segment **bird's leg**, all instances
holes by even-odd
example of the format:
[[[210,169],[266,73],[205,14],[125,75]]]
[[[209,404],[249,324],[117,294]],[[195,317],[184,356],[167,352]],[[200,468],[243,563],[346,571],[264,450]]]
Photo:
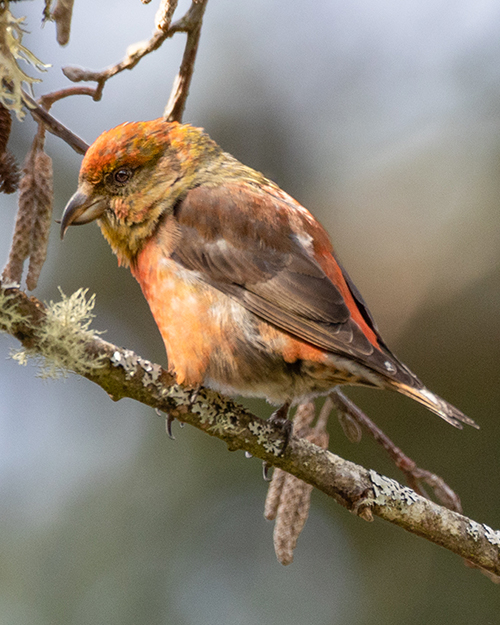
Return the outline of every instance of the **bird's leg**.
[[[283,455],[287,447],[292,433],[293,427],[293,423],[288,419],[288,415],[290,407],[290,401],[287,401],[275,411],[271,415],[267,420],[277,425],[281,428],[284,436],[284,441],[283,446],[279,455]]]
[[[409,486],[419,494],[425,497],[429,498],[420,482],[423,482],[432,488],[437,499],[445,506],[458,512],[462,512],[460,497],[446,484],[442,478],[424,469],[419,468],[416,463],[403,452],[372,420],[337,388],[329,396],[334,403],[338,410],[346,414],[369,433],[384,448],[400,470],[404,473]],[[346,433],[350,439],[349,432]]]
[[[279,426],[283,432],[284,438],[283,446],[279,454],[281,456],[283,455],[288,445],[293,429],[293,423],[288,419],[288,415],[290,407],[290,402],[286,402],[272,413],[268,420],[269,421]],[[270,482],[271,478],[269,475],[269,470],[271,466],[267,461],[263,461],[262,468],[264,480]]]

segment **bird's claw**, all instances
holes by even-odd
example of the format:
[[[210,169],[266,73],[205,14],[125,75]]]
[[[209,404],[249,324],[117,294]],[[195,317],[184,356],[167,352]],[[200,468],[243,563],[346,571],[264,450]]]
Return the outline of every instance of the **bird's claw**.
[[[288,418],[288,414],[290,406],[290,402],[286,402],[274,412],[272,414],[267,421],[271,422],[281,428],[284,437],[283,444],[282,448],[279,454],[281,457],[284,453],[289,443],[292,434],[293,428],[293,424]]]
[[[168,436],[171,440],[175,440],[175,437],[172,432],[172,424],[175,420],[175,417],[168,413],[166,413],[165,416],[165,426],[166,432]],[[163,413],[160,409],[156,408],[155,411],[156,412],[158,416],[163,417]]]
[[[176,418],[169,414],[166,415],[165,424],[165,428],[168,436],[171,440],[175,440],[175,437],[172,432],[172,423],[176,420],[174,419]]]
[[[263,477],[264,481],[269,482],[271,482],[272,478],[269,474],[269,471],[272,465],[270,465],[267,461],[263,461],[262,465]]]
[[[172,423],[177,419],[169,413],[165,413],[165,426],[166,432],[168,436],[171,440],[175,440],[175,437],[172,432]],[[191,411],[193,407],[197,400],[201,388],[198,384],[193,390],[190,396],[189,401],[189,411]],[[164,413],[158,408],[156,408],[155,411],[159,416],[163,416]],[[183,422],[179,422],[179,427],[184,427],[185,424]]]

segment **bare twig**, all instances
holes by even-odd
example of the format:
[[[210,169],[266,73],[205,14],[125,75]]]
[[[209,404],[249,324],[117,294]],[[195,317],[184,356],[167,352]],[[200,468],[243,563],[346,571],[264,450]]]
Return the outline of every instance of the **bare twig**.
[[[171,37],[177,32],[188,32],[188,17],[196,4],[195,1],[184,17],[173,24],[167,26],[167,18],[171,13],[171,8],[163,14],[165,19],[160,24],[164,26],[162,30],[155,30],[151,38],[145,42],[140,42],[129,47],[125,57],[119,62],[103,70],[96,71],[74,66],[68,66],[62,69],[65,76],[73,82],[92,81],[97,83],[97,87],[94,95],[94,100],[100,100],[105,84],[110,78],[123,71],[133,69],[144,57],[160,47],[166,39]],[[178,1],[173,1],[169,4],[175,9]]]
[[[273,535],[274,549],[279,562],[284,565],[290,564],[293,560],[293,554],[298,540],[309,514],[312,486],[281,469],[275,468],[266,499],[264,516],[269,520],[276,520]],[[307,440],[324,449],[328,447],[328,436],[326,429],[328,415],[333,405],[332,401],[328,400],[330,409],[322,409],[314,429],[311,424],[315,416],[314,403],[308,402],[301,404],[295,413],[293,425],[293,431],[296,436]]]
[[[359,515],[367,511],[448,549],[478,566],[496,575],[500,575],[500,533],[418,495],[413,490],[379,474],[343,459],[303,439],[292,436],[285,452],[281,455],[283,433],[279,426],[259,419],[231,400],[207,389],[201,389],[194,402],[192,390],[176,385],[171,375],[160,367],[101,339],[83,337],[89,364],[98,357],[101,365],[97,368],[75,366],[73,370],[99,385],[115,400],[130,397],[172,416],[224,441],[231,450],[241,449],[293,475],[330,496],[343,506]],[[47,322],[45,307],[36,298],[29,298],[19,289],[3,289],[0,284],[0,328],[19,339],[23,345],[34,353],[42,353],[47,334],[43,332]],[[66,349],[62,341],[59,347],[52,345],[52,351]]]
[[[340,412],[360,425],[385,449],[396,465],[404,473],[410,487],[423,497],[429,497],[419,482],[422,481],[432,488],[438,500],[447,507],[458,512],[462,512],[460,498],[444,481],[441,477],[424,469],[419,468],[414,461],[407,456],[380,428],[339,389],[335,389],[329,396]],[[344,432],[347,424],[343,423]]]
[[[161,0],[160,5],[155,16],[155,25],[156,29],[163,32],[169,30],[171,22],[179,0]]]
[[[194,64],[198,46],[203,15],[208,0],[193,0],[191,7],[181,19],[171,25],[171,20],[177,4],[177,0],[163,0],[155,17],[156,29],[149,41],[140,43],[130,47],[124,59],[109,68],[99,71],[88,70],[77,67],[62,68],[64,73],[72,82],[94,81],[98,84],[95,88],[85,87],[76,87],[65,89],[43,96],[38,104],[25,90],[22,94],[25,104],[36,121],[43,123],[50,132],[63,140],[78,153],[84,154],[89,146],[81,139],[48,112],[51,105],[56,101],[62,98],[75,95],[89,95],[95,100],[100,100],[106,82],[113,76],[126,69],[133,69],[143,57],[160,47],[165,40],[178,32],[185,32],[188,36],[181,66],[173,87],[164,115],[170,121],[181,120],[185,106],[194,69]]]
[[[181,19],[171,24],[172,17],[177,5],[177,0],[163,0],[155,17],[155,24],[156,28],[151,38],[147,41],[130,46],[124,59],[104,70],[96,71],[74,66],[63,67],[63,72],[68,79],[74,82],[91,81],[98,83],[93,94],[94,100],[100,100],[106,83],[110,78],[123,71],[132,69],[147,55],[160,47],[166,39],[171,37],[178,32],[187,32],[187,40],[180,69],[173,86],[171,94],[163,116],[169,121],[180,121],[184,110],[194,69],[194,65],[198,47],[203,16],[208,0],[193,0],[190,8]]]
[[[40,105],[27,93],[23,90],[23,98],[31,114],[36,121],[43,123],[47,130],[64,141],[75,151],[80,154],[85,154],[86,150],[88,149],[89,145],[65,126]],[[80,94],[92,95],[93,90],[86,88],[81,88]]]
[[[39,98],[38,103],[47,111],[49,111],[52,105],[56,102],[67,97],[78,95],[88,95],[93,97],[95,93],[95,88],[82,86],[83,87],[70,87],[61,89],[44,95]]]
[[[194,70],[194,66],[198,48],[204,11],[208,0],[198,0],[198,2],[193,4],[190,10],[186,16],[186,24],[188,35],[181,65],[177,75],[166,107],[163,116],[168,121],[181,121],[185,107]]]

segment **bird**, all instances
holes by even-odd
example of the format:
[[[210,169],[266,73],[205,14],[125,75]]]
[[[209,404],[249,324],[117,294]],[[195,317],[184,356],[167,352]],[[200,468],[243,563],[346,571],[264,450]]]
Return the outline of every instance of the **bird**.
[[[465,424],[478,427],[472,419],[424,386],[417,376],[393,354],[382,338],[367,305],[335,253],[328,233],[309,211],[269,179],[224,151],[202,128],[161,118],[149,121],[127,122],[101,134],[84,154],[76,191],[67,204],[61,218],[61,238],[70,225],[82,225],[96,220],[121,265],[129,268],[142,289],[165,345],[169,369],[179,383],[199,390],[202,385],[229,395],[264,398],[277,407],[271,419],[287,424],[290,406],[329,393],[338,385],[356,385],[396,391],[417,401],[456,428]]]

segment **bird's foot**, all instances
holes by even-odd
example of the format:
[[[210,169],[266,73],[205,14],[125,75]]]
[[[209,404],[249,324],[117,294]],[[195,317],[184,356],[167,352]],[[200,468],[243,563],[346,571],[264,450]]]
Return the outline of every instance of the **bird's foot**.
[[[271,467],[271,466],[267,461],[263,461],[262,466],[262,472],[264,481],[269,482],[271,482],[272,478],[273,477],[269,475],[269,471]]]
[[[293,430],[293,423],[287,418],[290,406],[290,402],[286,402],[270,415],[268,421],[278,426],[281,430],[283,434],[283,444],[277,456],[282,456],[286,450]],[[271,466],[268,462],[263,461],[262,467],[263,475],[263,479],[266,481],[271,481],[269,473]]]
[[[282,456],[286,450],[293,430],[293,425],[292,421],[288,419],[288,415],[290,407],[290,402],[286,402],[274,412],[273,412],[268,421],[280,427],[284,437],[283,445],[279,455]]]
[[[176,418],[169,413],[165,413],[165,426],[166,432],[168,436],[171,440],[175,440],[175,437],[172,432],[172,425]],[[201,385],[197,385],[192,391],[189,401],[188,411],[192,411],[192,409],[197,400],[201,387]],[[158,415],[163,417],[163,413],[157,408],[155,410]],[[179,426],[184,428],[184,423],[180,421]]]

